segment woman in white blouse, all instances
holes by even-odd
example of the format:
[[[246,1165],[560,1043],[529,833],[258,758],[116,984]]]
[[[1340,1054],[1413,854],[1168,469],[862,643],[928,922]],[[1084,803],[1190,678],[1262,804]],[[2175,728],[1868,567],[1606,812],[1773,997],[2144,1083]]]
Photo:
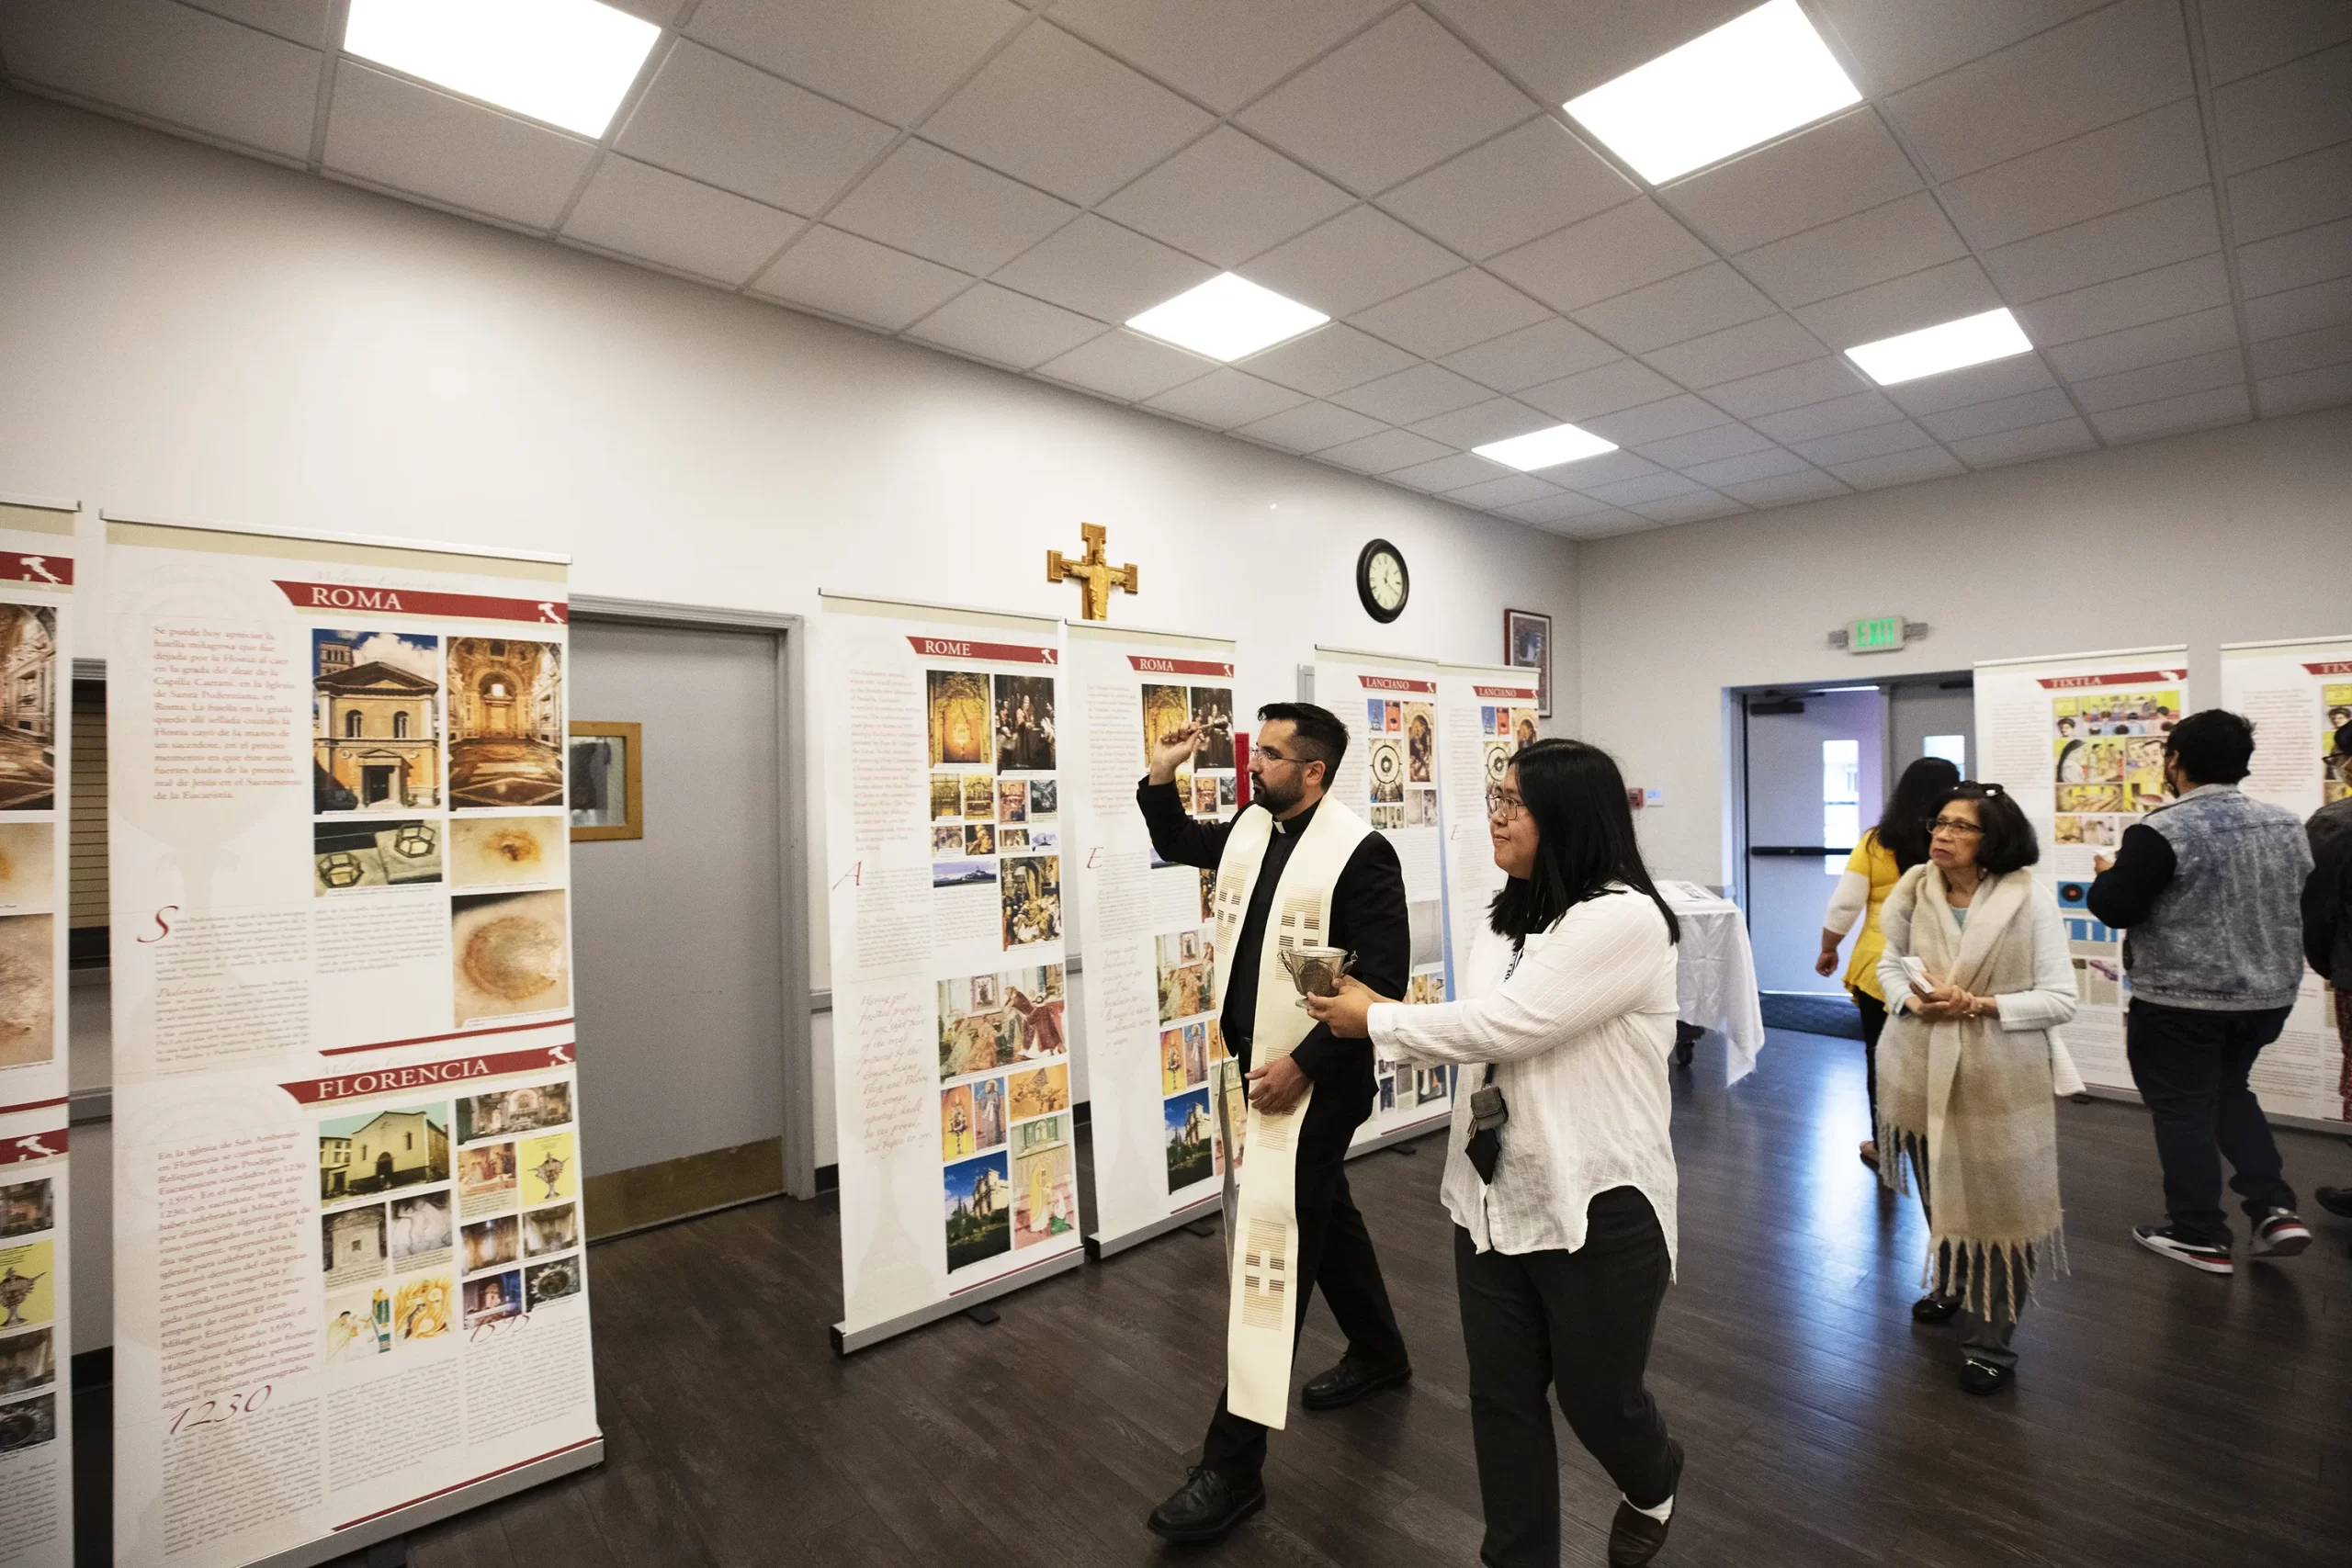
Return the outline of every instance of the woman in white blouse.
[[[1480,1561],[1496,1568],[1555,1568],[1560,1560],[1558,1468],[1546,1391],[1621,1491],[1608,1559],[1620,1568],[1648,1562],[1666,1538],[1683,1461],[1644,1381],[1653,1328],[1673,1267],[1677,1190],[1667,1064],[1675,1041],[1677,924],[1643,868],[1621,773],[1608,754],[1580,742],[1546,739],[1523,747],[1487,802],[1495,861],[1508,876],[1461,974],[1462,1001],[1403,1007],[1350,980],[1336,998],[1306,998],[1307,1009],[1342,1038],[1370,1036],[1384,1058],[1464,1066],[1442,1194],[1455,1224],[1455,1258],[1486,1532]]]

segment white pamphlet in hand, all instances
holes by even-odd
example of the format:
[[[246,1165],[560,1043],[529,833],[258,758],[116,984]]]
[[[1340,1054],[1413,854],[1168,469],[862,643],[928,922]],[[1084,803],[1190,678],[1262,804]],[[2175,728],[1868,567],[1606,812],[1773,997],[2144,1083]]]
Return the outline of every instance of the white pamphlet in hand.
[[[1933,990],[1933,984],[1923,962],[1916,956],[1905,955],[1899,959],[1906,976],[1916,987],[1923,991]]]

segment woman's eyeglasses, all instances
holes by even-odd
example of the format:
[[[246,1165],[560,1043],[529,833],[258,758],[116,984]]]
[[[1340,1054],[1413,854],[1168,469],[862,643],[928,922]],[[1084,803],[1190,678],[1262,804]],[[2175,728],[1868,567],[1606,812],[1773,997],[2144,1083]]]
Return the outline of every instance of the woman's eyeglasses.
[[[1516,794],[1498,788],[1489,787],[1484,795],[1488,818],[1512,819],[1525,811],[1523,800]]]
[[[1939,832],[1948,832],[1962,836],[1980,836],[1985,829],[1978,823],[1939,816],[1926,824],[1931,836]]]

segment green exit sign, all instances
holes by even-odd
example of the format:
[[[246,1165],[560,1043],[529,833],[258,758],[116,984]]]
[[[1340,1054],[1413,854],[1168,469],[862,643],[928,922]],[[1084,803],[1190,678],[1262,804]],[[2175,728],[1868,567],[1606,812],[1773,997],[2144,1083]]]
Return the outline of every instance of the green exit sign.
[[[1850,622],[1848,646],[1850,652],[1857,653],[1899,650],[1905,643],[1905,620],[1901,615],[1860,619]]]

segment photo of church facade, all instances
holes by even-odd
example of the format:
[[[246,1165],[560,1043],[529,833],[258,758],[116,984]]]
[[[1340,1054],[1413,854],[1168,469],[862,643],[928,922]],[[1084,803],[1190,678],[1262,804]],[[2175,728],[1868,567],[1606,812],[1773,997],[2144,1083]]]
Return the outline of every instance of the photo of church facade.
[[[398,634],[321,629],[313,632],[314,810],[409,810],[440,805],[438,638]]]

